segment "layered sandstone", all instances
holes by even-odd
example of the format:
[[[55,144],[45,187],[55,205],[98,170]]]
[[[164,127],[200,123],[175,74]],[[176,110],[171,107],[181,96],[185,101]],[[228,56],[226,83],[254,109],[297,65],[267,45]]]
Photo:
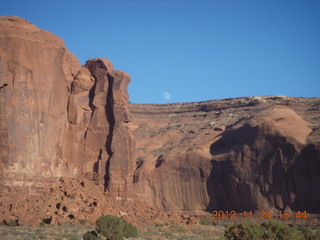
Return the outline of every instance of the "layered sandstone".
[[[310,99],[275,96],[228,99],[194,103],[180,103],[165,105],[131,104],[130,109],[134,118],[132,130],[136,140],[136,156],[137,166],[135,172],[135,189],[139,196],[155,206],[164,209],[171,209],[188,211],[205,209],[210,210],[230,210],[283,209],[288,206],[295,210],[304,209],[313,212],[319,212],[320,196],[320,191],[318,187],[320,183],[320,171],[319,98]]]

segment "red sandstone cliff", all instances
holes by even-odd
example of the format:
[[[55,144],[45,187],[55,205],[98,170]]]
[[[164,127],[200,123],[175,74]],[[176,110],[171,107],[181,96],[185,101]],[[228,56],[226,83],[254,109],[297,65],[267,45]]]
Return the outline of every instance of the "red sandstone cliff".
[[[133,146],[134,142],[126,126],[131,119],[127,106],[128,101],[127,88],[130,78],[127,74],[113,68],[112,64],[108,60],[99,58],[87,61],[86,65],[81,68],[78,61],[65,47],[61,39],[46,31],[41,30],[30,23],[18,17],[2,17],[0,21],[1,61],[1,86],[7,85],[1,89],[1,147],[2,181],[1,188],[4,192],[7,188],[19,186],[31,190],[42,185],[48,181],[62,176],[75,177],[83,175],[98,178],[101,184],[108,185],[118,191],[125,192],[126,185],[132,183],[133,155]],[[116,146],[125,143],[121,150]]]
[[[1,221],[10,218],[17,219],[22,224],[44,220],[49,223],[62,223],[64,218],[73,221],[83,218],[95,219],[101,214],[112,213],[129,216],[135,220],[149,214],[149,221],[159,216],[163,219],[175,218],[173,213],[159,213],[158,209],[163,211],[228,210],[283,209],[287,207],[319,213],[320,199],[320,98],[259,97],[228,99],[194,103],[160,105],[150,104],[128,104],[127,87],[130,81],[129,75],[113,68],[112,63],[104,58],[90,59],[82,68],[77,59],[66,49],[62,40],[49,32],[45,31],[18,17],[0,17],[0,211]],[[131,206],[140,201],[144,201],[145,214]],[[121,212],[115,212],[115,205]],[[72,178],[77,180],[62,180]]]
[[[23,19],[16,17],[0,17],[0,85],[2,86],[0,96],[0,105],[1,123],[0,127],[1,187],[2,194],[12,187],[19,187],[36,189],[53,178],[60,176],[77,174],[78,168],[71,166],[77,161],[67,162],[64,158],[65,151],[64,147],[65,143],[64,136],[68,127],[67,114],[67,102],[70,86],[73,76],[80,68],[79,62],[64,46],[63,40],[48,32],[40,29]]]
[[[219,210],[251,210],[262,209],[271,210],[275,208],[281,209],[289,207],[295,210],[304,209],[313,212],[319,212],[320,201],[320,169],[319,98],[312,99],[283,97],[259,97],[218,100],[198,103],[190,103],[163,105],[131,104],[130,109],[134,118],[132,130],[136,140],[136,155],[137,167],[135,171],[135,189],[139,196],[155,206],[164,209],[171,209],[192,211],[196,209]]]

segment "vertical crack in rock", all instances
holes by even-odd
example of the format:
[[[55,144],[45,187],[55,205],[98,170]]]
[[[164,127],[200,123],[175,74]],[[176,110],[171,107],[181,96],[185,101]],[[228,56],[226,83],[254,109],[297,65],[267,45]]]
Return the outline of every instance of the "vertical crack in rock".
[[[93,104],[94,96],[95,91],[96,87],[97,80],[96,77],[94,77],[95,81],[93,86],[92,87],[89,91],[89,106],[92,112],[92,115],[93,113],[96,108]]]
[[[109,104],[113,104],[108,108],[111,114],[111,110],[114,121],[114,126],[112,126],[112,138],[111,147],[112,155],[108,162],[108,169],[109,177],[108,188],[111,193],[123,199],[126,199],[128,193],[132,187],[134,154],[135,145],[134,138],[129,128],[129,124],[132,120],[132,116],[128,109],[128,100],[127,87],[131,79],[129,75],[116,69],[108,74],[108,78],[112,84],[108,87],[112,89],[112,97]]]
[[[129,75],[123,72],[113,69],[111,62],[102,58],[98,58],[87,61],[86,67],[95,79],[95,83],[90,91],[89,96],[89,103],[92,113],[90,119],[90,123],[86,131],[85,141],[86,155],[85,160],[90,169],[89,163],[91,163],[93,174],[98,175],[99,181],[102,184],[112,192],[127,192],[127,187],[126,185],[132,173],[133,151],[134,151],[133,138],[127,125],[131,120],[131,115],[127,108],[128,103],[127,86],[130,81]]]
[[[86,67],[95,79],[95,84],[92,88],[90,94],[90,105],[92,113],[86,136],[86,155],[85,160],[90,169],[90,163],[94,173],[98,175],[100,183],[104,183],[105,189],[109,189],[111,193],[124,197],[129,188],[128,185],[132,183],[134,151],[134,139],[128,127],[128,123],[133,119],[128,109],[128,100],[127,87],[130,81],[130,76],[122,71],[114,70],[110,61],[102,58],[97,58],[87,61]]]
[[[113,154],[111,146],[112,146],[112,142],[114,129],[115,125],[114,106],[113,91],[112,92],[114,79],[112,78],[108,75],[108,87],[106,104],[105,109],[106,113],[106,117],[109,124],[109,134],[108,134],[105,147],[109,157],[106,163],[105,170],[104,182],[105,190],[108,186],[108,185],[110,178],[109,174],[110,160],[112,158]]]

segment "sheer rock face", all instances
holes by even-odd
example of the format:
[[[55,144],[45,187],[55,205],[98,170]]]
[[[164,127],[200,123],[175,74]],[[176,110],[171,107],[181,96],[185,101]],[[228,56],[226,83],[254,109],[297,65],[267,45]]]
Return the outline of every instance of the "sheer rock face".
[[[0,86],[2,86],[0,96],[0,156],[2,188],[13,186],[19,187],[40,186],[49,179],[68,174],[73,175],[77,174],[77,169],[69,169],[63,158],[65,141],[64,134],[67,128],[67,109],[68,89],[75,73],[79,70],[80,66],[78,61],[64,46],[63,40],[48,32],[40,29],[23,19],[16,17],[0,17]]]
[[[128,74],[114,69],[110,61],[100,58],[90,60],[81,68],[77,59],[65,48],[63,40],[48,32],[40,29],[23,19],[16,17],[0,17],[0,75],[1,97],[0,126],[1,168],[0,186],[4,192],[15,187],[20,187],[26,191],[39,190],[47,183],[63,176],[71,177],[86,176],[114,189],[120,195],[127,189],[126,185],[132,183],[132,178],[134,151],[134,140],[128,129],[128,125],[132,118],[127,108],[128,100],[127,89],[130,79]]]
[[[113,111],[113,116],[109,118],[113,121],[113,134],[111,142],[111,148],[110,150],[112,154],[108,165],[109,167],[109,187],[110,191],[120,196],[125,198],[127,193],[131,188],[133,180],[134,155],[135,143],[133,135],[132,135],[129,127],[132,120],[132,116],[128,109],[128,100],[127,87],[130,81],[130,76],[123,72],[116,70],[109,75],[110,80],[112,83],[112,92],[111,107]]]
[[[95,172],[98,174],[101,184],[103,182],[113,192],[117,195],[124,197],[129,185],[132,183],[134,155],[134,140],[129,130],[128,125],[132,118],[127,108],[128,100],[127,87],[130,81],[130,76],[122,71],[114,70],[111,62],[105,59],[97,58],[87,62],[85,67],[90,71],[95,80],[95,85],[92,87],[90,95],[90,105],[92,110],[90,123],[85,135],[84,154],[84,172],[90,173]]]

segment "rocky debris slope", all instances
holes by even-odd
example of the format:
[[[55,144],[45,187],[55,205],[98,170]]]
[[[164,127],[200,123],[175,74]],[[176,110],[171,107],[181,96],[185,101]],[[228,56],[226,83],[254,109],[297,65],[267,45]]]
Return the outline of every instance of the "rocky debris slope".
[[[176,219],[185,222],[197,222],[189,215],[182,212],[197,212],[205,210],[232,210],[281,209],[306,210],[319,214],[320,195],[320,98],[295,98],[280,96],[226,99],[195,103],[179,103],[162,105],[150,104],[129,104],[127,90],[130,79],[129,75],[113,68],[112,63],[106,59],[98,58],[88,60],[82,68],[77,59],[66,49],[62,40],[56,36],[35,26],[23,19],[16,17],[0,17],[0,221],[14,220],[21,224],[37,224],[41,221],[52,223],[76,222],[86,217],[92,223],[99,215],[108,213],[127,216],[132,222]]]
[[[104,187],[85,178],[63,178],[51,185],[41,194],[27,196],[18,192],[15,193],[16,199],[8,197],[2,199],[0,211],[1,217],[7,225],[13,221],[20,225],[32,225],[37,226],[41,223],[50,224],[84,224],[88,223],[94,225],[97,218],[102,215],[111,214],[122,218],[135,224],[145,224],[165,222],[190,224],[194,224],[199,222],[198,218],[192,215],[180,214],[173,212],[164,212],[149,206],[145,202],[141,201],[133,194],[127,194],[127,200],[116,197],[108,191],[104,192]]]

